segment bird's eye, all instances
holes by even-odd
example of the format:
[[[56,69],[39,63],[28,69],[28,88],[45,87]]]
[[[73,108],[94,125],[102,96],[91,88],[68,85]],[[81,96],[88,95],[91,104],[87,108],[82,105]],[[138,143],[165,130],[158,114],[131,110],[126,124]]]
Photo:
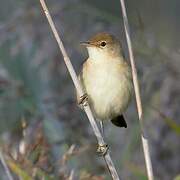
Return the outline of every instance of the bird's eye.
[[[100,47],[105,47],[106,46],[106,42],[104,41],[102,41],[100,45],[102,46]]]

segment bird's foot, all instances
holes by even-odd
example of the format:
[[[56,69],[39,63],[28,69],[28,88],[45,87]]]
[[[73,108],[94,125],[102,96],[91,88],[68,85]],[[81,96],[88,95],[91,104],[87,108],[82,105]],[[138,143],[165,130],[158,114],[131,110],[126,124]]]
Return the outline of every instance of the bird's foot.
[[[88,105],[88,95],[86,93],[81,96],[80,97],[78,103],[81,109],[82,109],[86,106]]]
[[[101,156],[105,156],[108,150],[109,149],[108,144],[99,144],[97,149],[97,153]]]

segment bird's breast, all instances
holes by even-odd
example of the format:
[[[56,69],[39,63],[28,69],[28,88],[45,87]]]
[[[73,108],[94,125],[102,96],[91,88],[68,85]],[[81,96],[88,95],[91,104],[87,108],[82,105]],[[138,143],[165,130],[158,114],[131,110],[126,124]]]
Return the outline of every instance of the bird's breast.
[[[85,88],[90,100],[90,104],[95,113],[97,117],[97,118],[104,119],[109,119],[113,117],[114,116],[121,114],[126,108],[129,102],[131,94],[132,85],[130,76],[131,76],[129,68],[126,64],[122,64],[118,62],[116,63],[108,62],[106,63],[98,63],[100,64],[94,63],[89,63],[87,67],[85,69],[83,73],[83,79]]]

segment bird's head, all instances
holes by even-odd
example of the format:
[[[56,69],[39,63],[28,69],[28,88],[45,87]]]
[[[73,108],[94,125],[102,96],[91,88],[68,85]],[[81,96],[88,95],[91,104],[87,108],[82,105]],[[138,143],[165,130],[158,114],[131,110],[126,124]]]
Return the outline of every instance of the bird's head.
[[[122,50],[120,42],[112,35],[107,33],[99,33],[95,35],[87,41],[86,42],[82,42],[81,44],[86,46],[89,54],[90,58],[95,59],[103,57],[111,56],[113,57],[117,57],[122,55]]]

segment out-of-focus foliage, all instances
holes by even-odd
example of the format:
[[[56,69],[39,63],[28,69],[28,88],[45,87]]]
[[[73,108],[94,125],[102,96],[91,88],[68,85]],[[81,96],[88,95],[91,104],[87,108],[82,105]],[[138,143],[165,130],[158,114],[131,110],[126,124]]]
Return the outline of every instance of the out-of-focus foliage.
[[[174,180],[180,180],[180,175],[179,175],[175,177]]]
[[[4,155],[14,177],[28,178],[65,179],[71,178],[85,180],[97,180],[110,179],[104,163],[96,154],[96,141],[89,124],[88,120],[82,111],[77,107],[73,85],[51,32],[38,1],[2,0],[0,8],[0,140]],[[180,43],[179,33],[180,29],[179,12],[180,1],[176,0],[153,0],[149,1],[145,0],[134,1],[126,0],[127,10],[130,25],[134,51],[140,81],[144,112],[144,120],[149,136],[155,179],[166,180],[177,179],[180,172],[179,116],[180,88]],[[116,35],[121,40],[127,59],[128,58],[119,1],[105,1],[87,0],[50,0],[46,0],[56,25],[62,37],[75,69],[79,72],[82,62],[87,56],[86,50],[79,46],[79,42],[87,39],[96,32],[107,31]],[[133,102],[126,114],[128,129],[119,129],[107,123],[105,128],[106,140],[110,146],[112,157],[122,179],[147,180],[145,168],[135,103]],[[0,172],[2,179],[8,179],[2,166]]]

